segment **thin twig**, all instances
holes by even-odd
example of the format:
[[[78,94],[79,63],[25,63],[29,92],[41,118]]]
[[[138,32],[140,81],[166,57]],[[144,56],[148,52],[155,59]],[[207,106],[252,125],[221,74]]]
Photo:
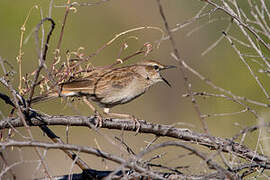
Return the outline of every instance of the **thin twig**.
[[[24,22],[20,29],[21,31],[20,41],[19,48],[19,53],[16,59],[17,59],[19,66],[19,91],[21,91],[22,87],[22,64],[23,50],[22,52],[23,42],[24,34],[26,30],[26,24],[34,8],[38,8],[38,6],[34,5],[36,6],[34,6],[30,9]]]
[[[261,45],[264,45],[269,51],[270,49],[270,47],[258,34],[246,24],[240,20],[240,18],[234,14],[232,14],[229,10],[224,7],[218,5],[210,0],[203,0],[207,3],[211,5],[219,10],[223,11],[224,12],[230,16],[234,19],[239,23],[240,27],[244,27],[246,29],[255,36],[257,40],[263,44]]]
[[[222,167],[217,163],[212,160],[212,159],[207,157],[205,154],[200,151],[199,151],[192,147],[183,143],[174,141],[168,141],[163,143],[157,144],[152,146],[147,149],[146,149],[138,154],[137,157],[139,159],[146,154],[152,151],[162,147],[171,146],[178,146],[183,148],[193,153],[197,156],[205,161],[210,169],[215,169],[221,173],[222,173],[230,179],[237,179],[234,174],[230,172]]]
[[[159,10],[159,12],[161,16],[164,23],[165,28],[168,34],[173,50],[173,52],[175,56],[175,58],[178,62],[180,66],[180,70],[185,83],[185,87],[188,93],[191,94],[191,100],[194,108],[202,124],[204,132],[205,131],[208,135],[209,133],[208,128],[204,118],[201,115],[201,113],[198,105],[195,98],[192,94],[191,84],[189,83],[188,78],[183,65],[183,61],[180,57],[180,54],[176,46],[176,44],[171,32],[162,7],[160,0],[156,0]]]
[[[36,30],[36,43],[38,47],[38,34],[40,27],[45,21],[49,21],[51,24],[51,28],[47,36],[46,42],[44,48],[44,50],[41,56],[39,54],[39,48],[37,48],[38,55],[39,61],[39,66],[37,70],[35,72],[34,79],[32,83],[29,95],[28,102],[28,106],[26,107],[31,107],[31,101],[34,94],[35,88],[37,84],[38,79],[41,71],[44,66],[44,65],[46,58],[49,45],[49,42],[53,31],[55,27],[55,23],[54,23],[53,19],[49,18],[43,18],[40,23],[37,25]]]
[[[131,161],[126,161],[123,159],[119,157],[109,153],[100,150],[85,146],[74,145],[70,144],[53,143],[49,143],[34,141],[17,141],[9,140],[11,141],[4,142],[0,142],[0,146],[3,148],[15,146],[13,147],[38,147],[48,149],[60,149],[71,150],[79,152],[91,154],[108,159],[109,160],[123,165],[127,167],[135,170],[141,173],[143,173],[153,178],[165,179],[159,175],[144,168]]]

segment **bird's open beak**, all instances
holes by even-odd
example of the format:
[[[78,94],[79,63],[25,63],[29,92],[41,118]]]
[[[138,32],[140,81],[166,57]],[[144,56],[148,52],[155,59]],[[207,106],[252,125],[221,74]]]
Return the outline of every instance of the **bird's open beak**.
[[[172,68],[176,68],[176,66],[170,65],[169,65],[167,66],[166,66],[160,70],[170,69]],[[171,86],[171,85],[165,78],[161,76],[161,78],[170,88]]]
[[[161,76],[161,78],[170,88],[171,86],[171,85],[165,78]]]
[[[174,68],[176,68],[176,66],[172,65],[168,65],[161,69],[162,70]]]

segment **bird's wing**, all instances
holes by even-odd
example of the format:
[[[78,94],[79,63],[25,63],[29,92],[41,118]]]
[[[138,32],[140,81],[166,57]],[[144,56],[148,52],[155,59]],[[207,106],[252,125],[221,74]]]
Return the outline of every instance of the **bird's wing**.
[[[110,94],[110,91],[119,91],[125,87],[127,87],[129,83],[133,81],[136,76],[134,71],[131,70],[133,69],[129,69],[126,67],[123,68],[111,69],[94,70],[94,71],[89,73],[83,78],[77,79],[67,82],[61,84],[62,88],[62,91],[61,91],[63,95],[76,95],[76,93],[79,93],[87,95],[93,95],[101,98],[105,96],[106,94]]]
[[[78,80],[69,81],[71,82],[66,82],[61,84],[62,88],[62,93],[66,92],[64,91],[80,92],[87,92],[91,93],[92,90],[94,86],[94,81],[89,79],[76,79]]]
[[[101,75],[105,73],[109,70],[102,70],[98,69],[87,73],[87,74],[84,75],[84,77],[65,82],[60,84],[61,88],[61,94],[66,95],[74,93],[79,93],[91,95],[95,93],[94,92],[97,86],[98,79],[99,79],[103,76]]]
[[[97,91],[94,93],[98,96],[103,97],[107,94],[112,94],[112,92],[118,92],[122,90],[126,87],[127,87],[129,83],[133,81],[135,77],[134,74],[135,72],[131,70],[127,69],[127,67],[123,68],[115,69],[113,70],[103,74],[103,76],[98,79],[97,80]]]

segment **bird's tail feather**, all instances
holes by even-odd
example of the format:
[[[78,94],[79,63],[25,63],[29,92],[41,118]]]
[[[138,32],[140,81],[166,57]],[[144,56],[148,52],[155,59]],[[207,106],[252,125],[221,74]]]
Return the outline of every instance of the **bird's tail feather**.
[[[35,104],[41,102],[42,102],[53,99],[59,97],[58,93],[48,93],[50,94],[45,94],[47,95],[33,97],[31,103]]]

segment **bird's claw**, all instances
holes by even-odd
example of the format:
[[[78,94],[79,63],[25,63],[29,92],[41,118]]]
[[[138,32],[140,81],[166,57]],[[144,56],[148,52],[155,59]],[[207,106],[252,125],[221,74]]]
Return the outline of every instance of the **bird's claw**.
[[[98,128],[102,127],[103,123],[103,120],[101,116],[98,112],[99,111],[95,111],[95,117],[96,117],[98,121],[95,126],[97,128]]]
[[[134,126],[133,129],[135,130],[136,128],[136,134],[134,135],[137,135],[138,134],[141,127],[141,125],[137,118],[135,116],[131,116],[131,118],[134,122]]]

